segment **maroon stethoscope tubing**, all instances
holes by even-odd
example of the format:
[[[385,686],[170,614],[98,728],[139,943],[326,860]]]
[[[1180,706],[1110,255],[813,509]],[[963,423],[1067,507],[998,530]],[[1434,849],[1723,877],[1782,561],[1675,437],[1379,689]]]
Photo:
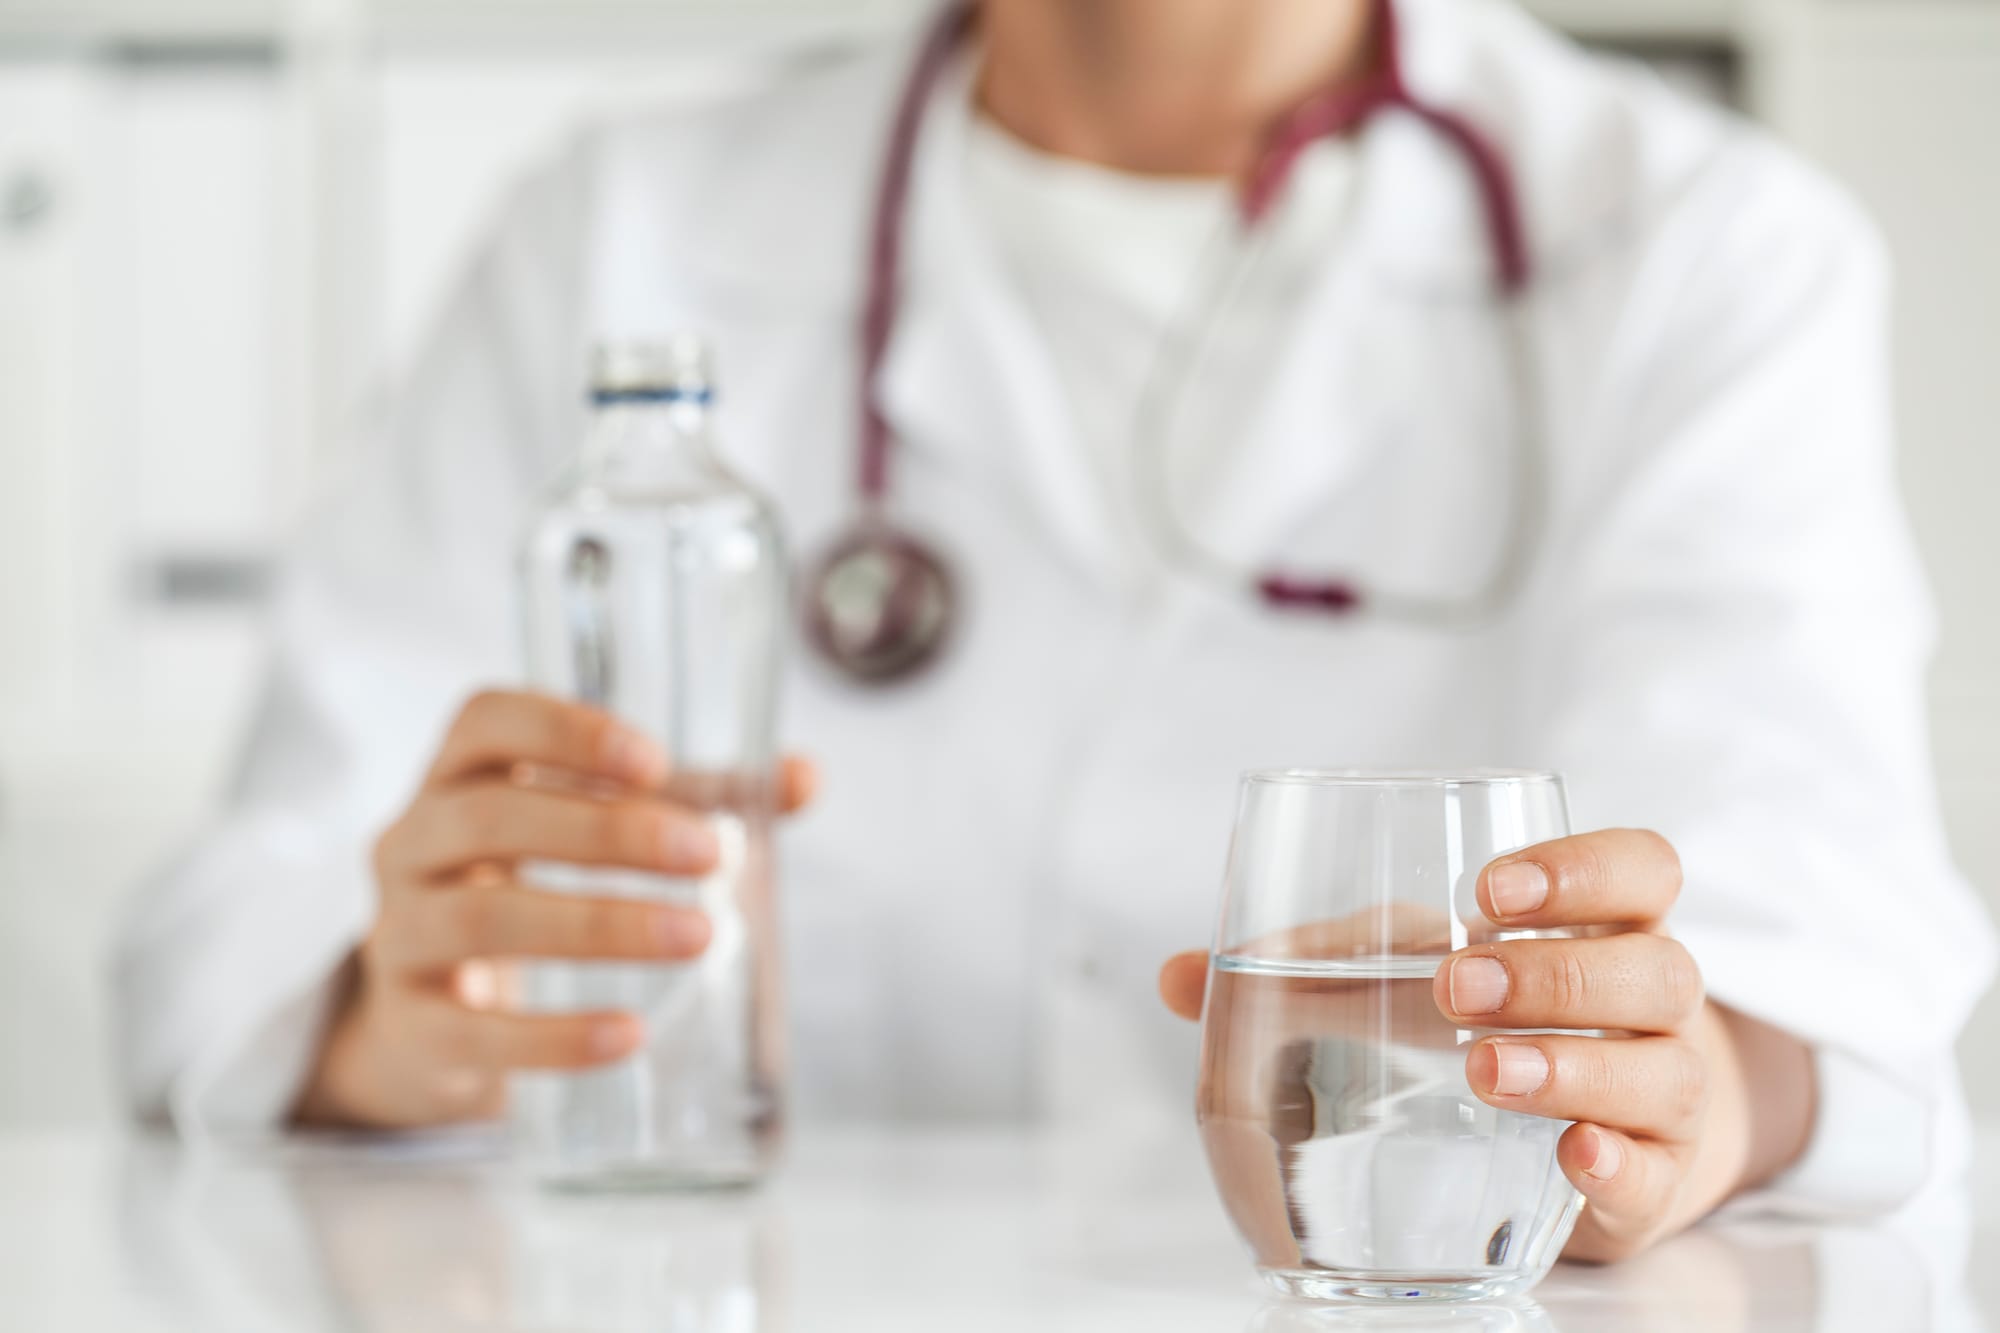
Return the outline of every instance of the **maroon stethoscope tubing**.
[[[895,110],[872,216],[859,363],[858,485],[863,507],[862,521],[837,546],[815,575],[808,627],[815,643],[850,675],[869,680],[898,679],[935,657],[953,616],[930,617],[935,642],[906,647],[892,672],[858,671],[834,640],[822,590],[838,562],[863,552],[890,563],[881,624],[867,637],[878,649],[907,629],[897,608],[912,602],[919,583],[950,599],[951,577],[944,562],[921,541],[893,529],[883,518],[894,437],[875,394],[897,317],[905,224],[915,151],[926,104],[974,22],[971,0],[955,0],[942,11],[927,32]],[[1496,289],[1504,299],[1523,295],[1533,276],[1520,205],[1508,163],[1492,140],[1462,115],[1420,98],[1406,81],[1396,5],[1390,0],[1373,0],[1379,69],[1363,82],[1330,90],[1303,103],[1275,125],[1237,196],[1240,220],[1247,231],[1261,223],[1274,207],[1300,156],[1320,139],[1352,133],[1381,110],[1401,110],[1432,128],[1463,157],[1474,181],[1492,254]],[[1366,606],[1362,588],[1348,579],[1300,577],[1274,572],[1254,577],[1255,592],[1267,605],[1347,615]]]

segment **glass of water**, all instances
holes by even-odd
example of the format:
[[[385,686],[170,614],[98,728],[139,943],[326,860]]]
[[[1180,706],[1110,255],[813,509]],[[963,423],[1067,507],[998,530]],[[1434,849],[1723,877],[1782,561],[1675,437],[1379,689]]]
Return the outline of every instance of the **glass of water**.
[[[1207,984],[1197,1116],[1221,1199],[1268,1282],[1289,1295],[1322,1300],[1466,1300],[1520,1292],[1544,1276],[1568,1235],[1581,1202],[1555,1161],[1565,1123],[1492,1108],[1473,1094],[1464,1075],[1466,1046],[1484,1033],[1444,1018],[1432,998],[1432,977],[1446,955],[1467,945],[1563,932],[1499,930],[1479,910],[1474,889],[1480,871],[1493,857],[1568,833],[1565,796],[1559,777],[1528,772],[1402,773],[1292,770],[1250,773],[1243,780]]]

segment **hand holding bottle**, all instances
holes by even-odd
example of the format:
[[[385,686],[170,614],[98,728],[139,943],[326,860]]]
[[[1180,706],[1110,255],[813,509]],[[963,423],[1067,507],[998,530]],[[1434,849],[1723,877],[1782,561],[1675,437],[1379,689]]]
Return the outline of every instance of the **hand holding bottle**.
[[[523,885],[516,870],[523,862],[554,861],[695,877],[712,869],[719,851],[703,811],[675,792],[665,757],[654,743],[600,710],[539,695],[490,691],[473,697],[457,715],[417,795],[375,845],[373,861],[379,898],[377,919],[347,968],[342,997],[297,1107],[303,1121],[374,1126],[414,1126],[490,1117],[501,1111],[508,1070],[582,1068],[626,1057],[646,1040],[637,1017],[626,1013],[518,1014],[504,1008],[494,960],[537,958],[668,962],[698,956],[710,938],[709,922],[698,909],[666,902],[552,893]],[[806,803],[815,781],[811,765],[793,758],[782,765],[779,802],[788,812]]]

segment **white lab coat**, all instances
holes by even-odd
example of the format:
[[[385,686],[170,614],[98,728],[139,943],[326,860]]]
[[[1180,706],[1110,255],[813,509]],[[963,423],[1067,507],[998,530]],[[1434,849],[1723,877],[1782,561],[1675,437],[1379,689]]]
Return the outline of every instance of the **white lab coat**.
[[[971,589],[963,636],[944,667],[910,687],[860,694],[803,659],[790,674],[785,734],[824,765],[825,798],[784,835],[783,873],[799,1101],[810,1115],[1187,1115],[1196,1037],[1154,998],[1157,964],[1207,940],[1239,770],[1290,765],[1538,765],[1567,773],[1577,827],[1653,826],[1680,847],[1688,885],[1673,919],[1717,998],[1800,1034],[1821,1050],[1821,1129],[1787,1191],[1835,1207],[1892,1201],[1963,1153],[1951,1042],[1990,969],[1989,927],[1947,858],[1928,770],[1921,685],[1933,625],[1892,474],[1880,248],[1847,199],[1772,143],[1628,70],[1581,55],[1492,0],[1401,0],[1412,82],[1484,126],[1515,164],[1541,274],[1534,311],[1554,479],[1524,600],[1491,629],[1454,633],[1290,615],[1120,558],[1050,365],[957,189],[963,99],[934,104],[919,148],[904,307],[880,387],[898,436],[896,508],[952,550]],[[277,599],[277,657],[238,793],[194,853],[137,898],[121,966],[126,1066],[135,1100],[193,1130],[273,1123],[297,1084],[337,966],[371,919],[367,847],[408,796],[458,701],[475,686],[518,679],[512,549],[537,490],[580,439],[580,368],[592,337],[700,328],[720,345],[727,451],[782,507],[803,552],[825,543],[852,513],[857,325],[865,223],[890,106],[911,54],[905,41],[804,66],[760,92],[592,131],[512,197],[366,456],[302,542]],[[1449,590],[1478,578],[1505,521],[1507,397],[1478,214],[1461,160],[1405,117],[1365,129],[1354,201],[1269,370],[1227,402],[1236,442],[1185,508],[1209,543],[1250,560]]]

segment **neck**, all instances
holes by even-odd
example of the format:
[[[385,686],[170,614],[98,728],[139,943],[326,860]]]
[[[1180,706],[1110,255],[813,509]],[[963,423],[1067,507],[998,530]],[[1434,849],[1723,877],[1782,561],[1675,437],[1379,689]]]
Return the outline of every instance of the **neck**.
[[[979,16],[985,56],[977,97],[981,108],[1000,128],[1043,151],[1137,173],[1239,177],[1249,171],[1270,125],[1306,98],[1369,72],[1376,56],[1369,0],[983,0]]]

